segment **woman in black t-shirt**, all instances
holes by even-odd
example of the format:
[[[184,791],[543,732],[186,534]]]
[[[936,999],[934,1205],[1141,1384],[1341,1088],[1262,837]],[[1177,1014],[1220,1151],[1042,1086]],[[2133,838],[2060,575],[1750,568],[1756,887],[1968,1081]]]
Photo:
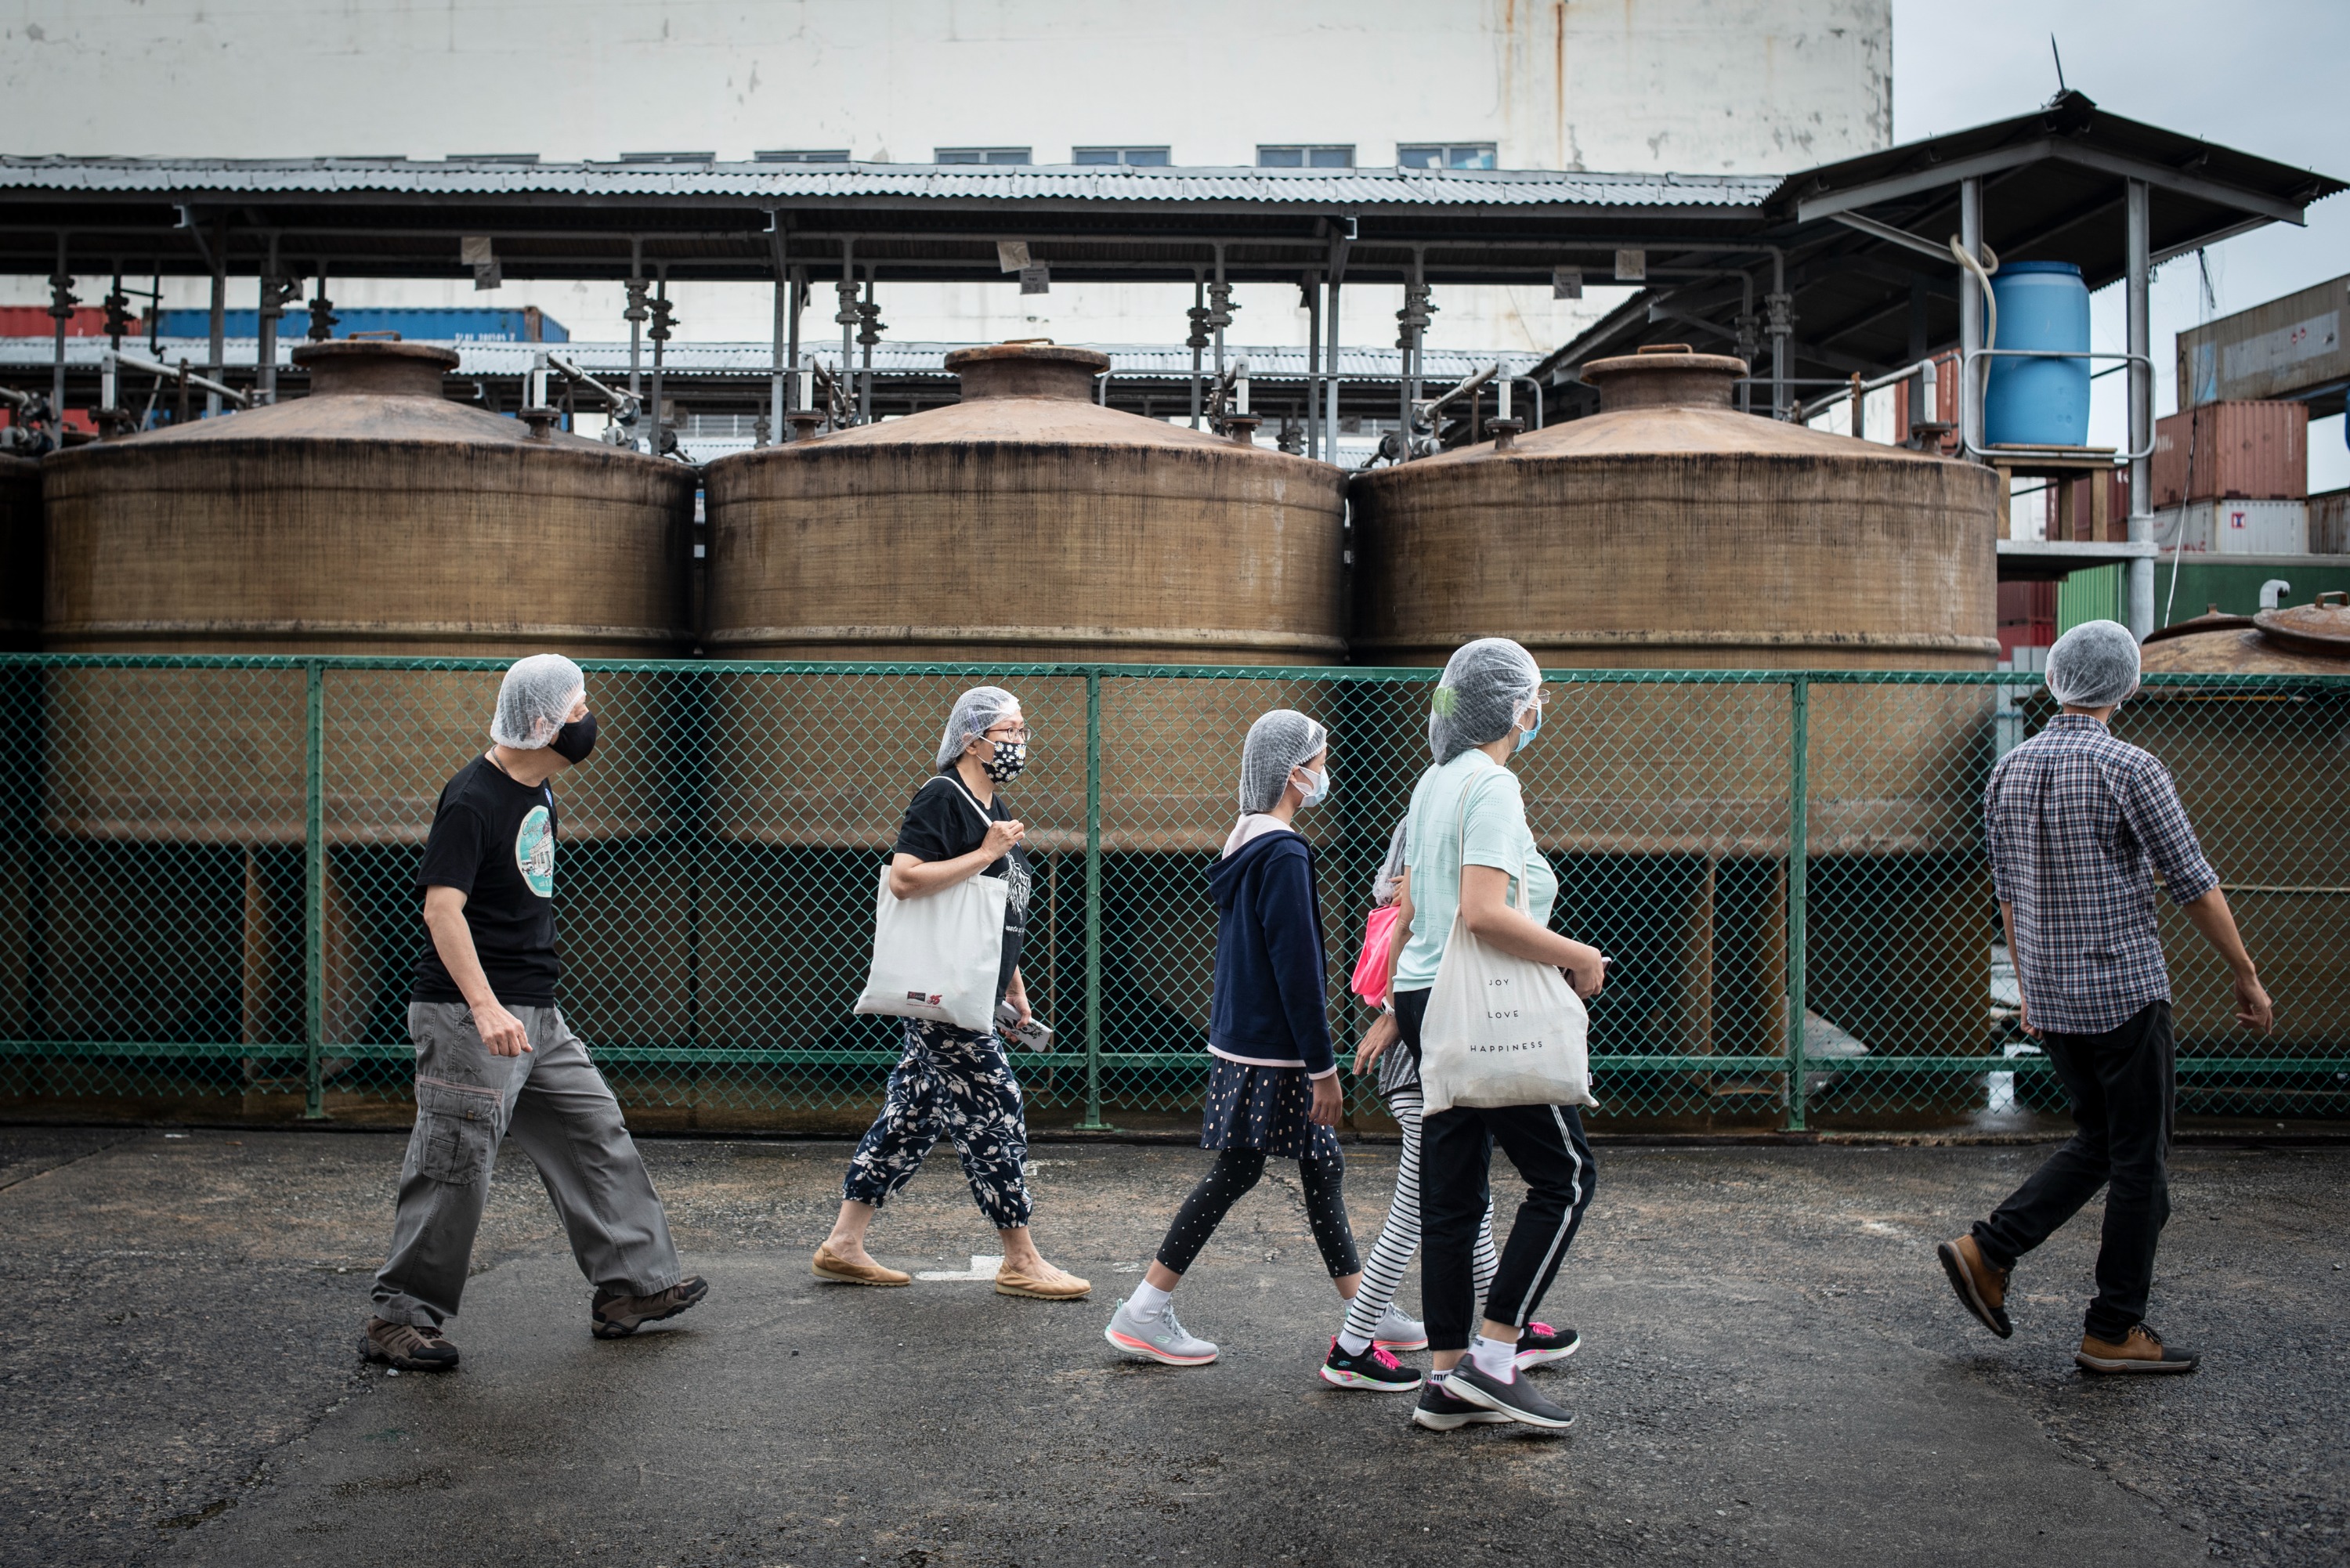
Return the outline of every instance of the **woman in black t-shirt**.
[[[1081,1299],[1090,1283],[1055,1268],[1039,1255],[1029,1231],[1031,1205],[1024,1180],[1026,1137],[1021,1093],[998,1035],[910,1017],[903,1022],[904,1054],[889,1080],[884,1107],[851,1158],[837,1223],[812,1260],[818,1277],[863,1285],[906,1285],[911,1276],[874,1262],[864,1243],[876,1210],[911,1178],[943,1131],[953,1142],[975,1201],[1001,1234],[1004,1257],[994,1282],[1000,1293],[1049,1300]],[[890,890],[899,899],[920,898],[983,874],[1009,882],[998,992],[1024,1026],[1032,1017],[1019,968],[1031,883],[1022,825],[995,787],[1014,778],[1025,763],[1028,732],[1017,698],[1000,688],[980,687],[964,693],[954,705],[936,757],[936,774],[918,790],[905,815],[891,862]]]

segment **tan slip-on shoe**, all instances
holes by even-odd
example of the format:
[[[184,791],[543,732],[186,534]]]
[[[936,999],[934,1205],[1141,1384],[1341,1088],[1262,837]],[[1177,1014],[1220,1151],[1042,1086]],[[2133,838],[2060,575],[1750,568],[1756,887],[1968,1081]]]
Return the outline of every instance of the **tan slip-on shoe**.
[[[1000,1266],[993,1284],[996,1293],[1007,1295],[1050,1301],[1081,1300],[1090,1293],[1090,1282],[1066,1272],[1047,1263],[1041,1273],[1031,1273],[1016,1270],[1007,1263]]]
[[[2182,1374],[2196,1371],[2200,1356],[2193,1351],[2165,1345],[2158,1334],[2141,1324],[2132,1327],[2118,1345],[2085,1334],[2074,1359],[2084,1369],[2102,1374]]]
[[[839,1282],[872,1286],[907,1286],[912,1282],[910,1274],[878,1265],[854,1262],[835,1253],[826,1245],[818,1248],[812,1259],[812,1272],[818,1277]]]

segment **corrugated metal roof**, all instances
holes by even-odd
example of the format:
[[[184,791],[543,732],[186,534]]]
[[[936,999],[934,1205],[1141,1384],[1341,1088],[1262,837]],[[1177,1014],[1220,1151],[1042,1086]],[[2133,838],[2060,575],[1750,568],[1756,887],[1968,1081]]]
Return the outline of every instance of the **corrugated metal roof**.
[[[749,203],[872,198],[1025,202],[1057,200],[1142,203],[1222,202],[1331,207],[1429,206],[1759,207],[1780,185],[1779,176],[1621,173],[1547,171],[1334,170],[1080,166],[711,163],[681,165],[442,162],[356,159],[265,160],[0,156],[0,190],[116,193],[538,195],[738,199]]]
[[[629,358],[627,341],[550,343],[463,340],[445,343],[461,356],[456,376],[518,377],[531,368],[536,352],[551,350],[600,379],[626,378]],[[764,342],[671,342],[663,352],[665,375],[756,377],[770,374],[772,348]],[[1436,385],[1463,378],[1499,359],[1514,376],[1527,373],[1542,357],[1534,351],[1429,349],[1422,354],[1422,377]],[[1113,374],[1186,379],[1191,371],[1190,350],[1182,347],[1090,345],[1111,358]],[[890,377],[932,374],[945,379],[944,357],[965,344],[909,341],[876,345],[874,369]],[[1246,359],[1254,377],[1295,379],[1306,374],[1305,348],[1227,345],[1227,362]],[[0,337],[0,369],[43,370],[54,364],[53,337]],[[1348,346],[1340,350],[1341,372],[1349,377],[1392,379],[1398,372],[1398,350]],[[210,352],[205,338],[162,337],[155,357],[171,365],[183,358],[201,370]],[[68,338],[67,363],[75,368],[98,367],[109,346],[103,337]],[[247,369],[257,361],[255,338],[224,338],[224,359],[230,369]],[[807,347],[827,367],[837,358],[837,341],[810,343]],[[278,363],[287,368],[299,337],[279,341]],[[125,352],[148,358],[147,339],[135,337],[125,339]],[[641,363],[648,375],[652,362],[648,344]]]

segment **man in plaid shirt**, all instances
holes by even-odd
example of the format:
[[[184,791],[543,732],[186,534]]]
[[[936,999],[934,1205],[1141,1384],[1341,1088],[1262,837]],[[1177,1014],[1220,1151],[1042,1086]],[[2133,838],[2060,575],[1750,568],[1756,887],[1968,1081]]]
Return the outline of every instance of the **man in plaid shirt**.
[[[2004,1306],[2011,1270],[2105,1187],[2108,1190],[2094,1297],[2075,1361],[2098,1373],[2194,1371],[2196,1354],[2164,1343],[2144,1322],[2158,1236],[2169,1211],[2165,1164],[2173,1113],[2173,1044],[2168,978],[2158,939],[2155,878],[2230,966],[2240,1024],[2265,1033],[2273,1010],[2240,938],[2217,876],[2200,851],[2166,768],[2150,753],[2113,738],[2106,722],[2138,686],[2138,645],[2119,623],[2097,620],[2068,631],[2050,651],[2046,682],[2064,712],[1994,767],[1984,801],[1987,846],[2003,924],[2020,984],[2022,1028],[2039,1039],[2071,1102],[2078,1131],[1971,1233],[1938,1248],[1952,1286],[1970,1311],[2001,1338],[2012,1333]]]

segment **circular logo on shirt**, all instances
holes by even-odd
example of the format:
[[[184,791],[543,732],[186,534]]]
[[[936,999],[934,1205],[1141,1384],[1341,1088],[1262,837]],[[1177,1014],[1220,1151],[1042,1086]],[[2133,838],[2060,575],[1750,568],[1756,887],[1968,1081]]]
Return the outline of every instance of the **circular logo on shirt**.
[[[517,868],[533,893],[541,898],[552,898],[556,847],[548,809],[544,805],[534,806],[523,819],[515,841],[515,851]]]

